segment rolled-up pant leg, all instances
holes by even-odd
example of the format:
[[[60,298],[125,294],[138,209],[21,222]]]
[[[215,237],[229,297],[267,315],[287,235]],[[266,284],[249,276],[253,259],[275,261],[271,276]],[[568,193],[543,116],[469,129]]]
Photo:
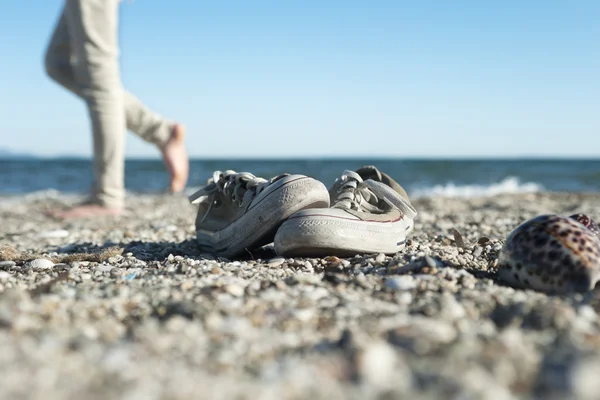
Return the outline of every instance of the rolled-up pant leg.
[[[146,108],[142,102],[122,87],[119,70],[118,27],[118,0],[67,0],[62,14],[57,24],[46,53],[45,62],[47,73],[57,82],[86,101],[92,125],[94,148],[94,177],[93,194],[96,201],[108,206],[121,207],[123,200],[124,142],[125,128],[129,129],[145,140],[162,148],[170,137],[173,123]]]

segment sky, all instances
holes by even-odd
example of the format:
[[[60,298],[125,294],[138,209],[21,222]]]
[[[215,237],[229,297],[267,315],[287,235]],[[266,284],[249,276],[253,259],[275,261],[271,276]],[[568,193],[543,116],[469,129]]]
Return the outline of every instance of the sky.
[[[188,127],[187,145],[191,156],[201,158],[240,157],[244,158],[329,157],[441,157],[600,156],[600,2],[593,0],[468,1],[334,0],[232,0],[224,2],[191,0],[124,0],[120,7],[120,48],[123,85],[155,111]],[[0,148],[46,156],[68,155],[91,156],[91,128],[84,103],[46,77],[43,65],[44,51],[63,5],[63,0],[5,0],[0,31]],[[160,157],[155,147],[128,132],[125,151],[128,157]]]

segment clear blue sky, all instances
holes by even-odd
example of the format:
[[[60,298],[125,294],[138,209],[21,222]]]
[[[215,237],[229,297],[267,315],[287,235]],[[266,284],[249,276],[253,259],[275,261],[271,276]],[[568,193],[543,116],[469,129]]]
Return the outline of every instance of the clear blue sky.
[[[121,4],[122,72],[125,86],[158,112],[188,124],[190,154],[200,157],[241,156],[249,157],[276,156],[462,156],[577,155],[600,156],[600,2],[594,0],[420,1],[308,0],[270,1],[126,0]],[[91,134],[83,103],[46,78],[42,64],[44,50],[64,1],[58,0],[9,0],[3,4],[0,37],[0,146],[44,155],[73,154],[88,156],[91,152]],[[158,156],[154,148],[129,133],[126,152],[130,156]]]

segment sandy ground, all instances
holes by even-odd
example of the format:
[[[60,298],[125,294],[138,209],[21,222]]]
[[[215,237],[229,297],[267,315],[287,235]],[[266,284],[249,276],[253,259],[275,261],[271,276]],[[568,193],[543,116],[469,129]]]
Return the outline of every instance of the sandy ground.
[[[391,398],[500,399],[523,398],[558,399],[596,399],[600,397],[600,332],[597,314],[600,304],[594,293],[554,297],[504,286],[496,281],[495,260],[506,235],[522,221],[543,213],[600,215],[600,196],[580,194],[528,194],[469,199],[424,198],[413,201],[419,213],[407,249],[393,256],[368,254],[346,259],[281,259],[268,247],[238,260],[217,259],[199,253],[193,242],[195,209],[183,197],[129,196],[127,214],[119,218],[63,223],[43,216],[46,209],[72,202],[76,199],[55,193],[0,199],[0,397],[52,399],[305,399]]]

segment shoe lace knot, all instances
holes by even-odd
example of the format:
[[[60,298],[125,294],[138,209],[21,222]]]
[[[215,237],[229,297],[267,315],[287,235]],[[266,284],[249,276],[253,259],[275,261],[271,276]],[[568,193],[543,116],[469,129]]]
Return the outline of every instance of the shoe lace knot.
[[[386,184],[371,179],[363,180],[359,174],[350,170],[345,170],[341,177],[336,180],[338,187],[335,202],[332,207],[365,212],[380,213],[389,207],[400,210],[404,214],[411,218],[415,217],[417,213],[413,206],[403,197]]]
[[[217,202],[216,195],[220,193],[231,199],[231,201],[239,207],[245,207],[249,205],[255,197],[261,193],[264,189],[277,180],[290,174],[282,174],[268,180],[254,175],[248,172],[237,172],[230,169],[225,171],[214,171],[212,177],[208,180],[207,184],[189,197],[190,202],[193,204],[207,203],[209,205],[201,221],[203,222],[212,208]]]

